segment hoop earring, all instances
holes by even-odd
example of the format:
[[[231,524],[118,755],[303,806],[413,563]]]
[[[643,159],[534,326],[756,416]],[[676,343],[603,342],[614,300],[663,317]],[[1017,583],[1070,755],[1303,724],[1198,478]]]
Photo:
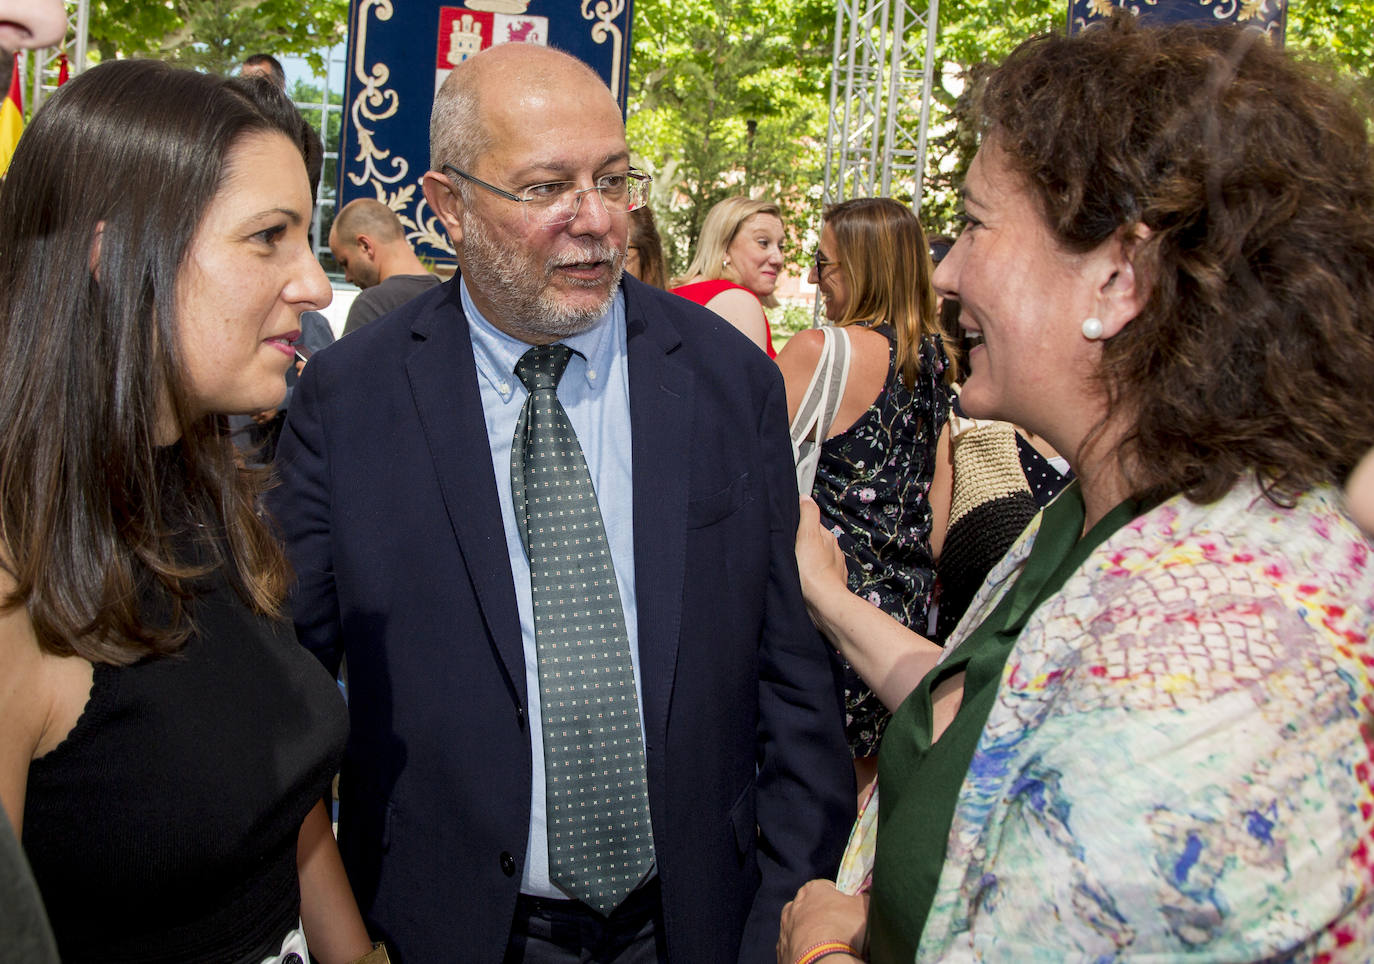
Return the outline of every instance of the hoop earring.
[[[1095,317],[1089,317],[1082,322],[1081,328],[1083,336],[1088,340],[1093,341],[1099,340],[1103,336],[1104,329],[1102,321]]]

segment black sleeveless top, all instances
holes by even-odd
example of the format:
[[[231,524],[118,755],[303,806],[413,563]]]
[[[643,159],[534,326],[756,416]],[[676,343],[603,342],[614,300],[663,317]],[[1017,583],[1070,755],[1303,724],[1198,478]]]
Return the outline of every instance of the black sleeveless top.
[[[254,962],[278,952],[285,934],[297,925],[300,904],[295,852],[299,830],[308,811],[323,798],[339,762],[347,732],[346,709],[337,687],[321,664],[296,641],[289,622],[275,623],[252,613],[222,571],[204,579],[192,608],[196,631],[179,653],[122,667],[96,664],[89,703],[66,741],[30,765],[22,839],[44,899],[64,962]]]

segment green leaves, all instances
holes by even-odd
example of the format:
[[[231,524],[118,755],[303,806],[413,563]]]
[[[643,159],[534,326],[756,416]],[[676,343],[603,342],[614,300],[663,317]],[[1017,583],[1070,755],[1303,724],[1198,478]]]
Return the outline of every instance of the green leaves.
[[[102,59],[137,56],[151,57],[219,73],[230,73],[245,55],[260,52],[304,55],[315,69],[323,70],[322,49],[342,41],[347,26],[348,0],[136,0],[92,0],[90,15],[89,42]]]
[[[690,247],[710,206],[731,195],[768,196],[789,210],[788,231],[794,250],[819,211],[808,190],[820,185],[834,10],[818,0],[636,0],[628,127],[631,149],[640,164],[656,177],[654,205],[672,270],[682,271],[690,256]]]

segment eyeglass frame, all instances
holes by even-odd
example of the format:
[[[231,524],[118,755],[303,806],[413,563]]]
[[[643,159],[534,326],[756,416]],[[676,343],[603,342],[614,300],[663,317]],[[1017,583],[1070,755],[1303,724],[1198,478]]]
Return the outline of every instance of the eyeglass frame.
[[[446,163],[441,166],[441,170],[451,171],[458,176],[508,200],[521,204],[527,220],[529,219],[528,210],[522,206],[531,203],[536,199],[529,197],[523,197],[496,186],[464,171],[451,164]],[[606,203],[602,192],[606,189],[595,185],[591,187],[574,191],[575,202],[572,208],[572,214],[566,221],[544,222],[545,226],[558,226],[575,220],[580,210],[583,196],[589,192],[597,192],[603,208],[607,214],[616,213]],[[652,176],[632,168],[624,171],[622,176],[645,185],[645,194],[652,181]],[[567,183],[576,184],[574,180],[544,182],[528,185],[524,190],[528,192],[545,184]],[[631,207],[627,206],[625,213],[647,206],[647,197],[644,203]]]
[[[812,251],[812,267],[816,272],[818,277],[822,276],[825,267],[834,266],[841,263],[837,260],[823,259],[819,243]]]

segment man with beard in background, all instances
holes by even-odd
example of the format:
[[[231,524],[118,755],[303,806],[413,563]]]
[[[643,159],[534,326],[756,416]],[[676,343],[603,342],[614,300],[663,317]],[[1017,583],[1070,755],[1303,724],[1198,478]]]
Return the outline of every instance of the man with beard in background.
[[[340,846],[365,918],[401,961],[773,961],[781,904],[804,879],[834,872],[848,829],[853,794],[832,660],[802,605],[792,548],[798,508],[781,380],[775,365],[713,313],[622,276],[630,212],[647,201],[648,177],[631,170],[620,110],[600,78],[573,57],[542,47],[511,43],[487,50],[454,69],[435,99],[425,195],[457,249],[459,276],[345,339],[306,367],[277,456],[283,482],[274,504],[299,581],[292,603],[299,636],[334,671],[347,656],[352,730],[340,782]]]

